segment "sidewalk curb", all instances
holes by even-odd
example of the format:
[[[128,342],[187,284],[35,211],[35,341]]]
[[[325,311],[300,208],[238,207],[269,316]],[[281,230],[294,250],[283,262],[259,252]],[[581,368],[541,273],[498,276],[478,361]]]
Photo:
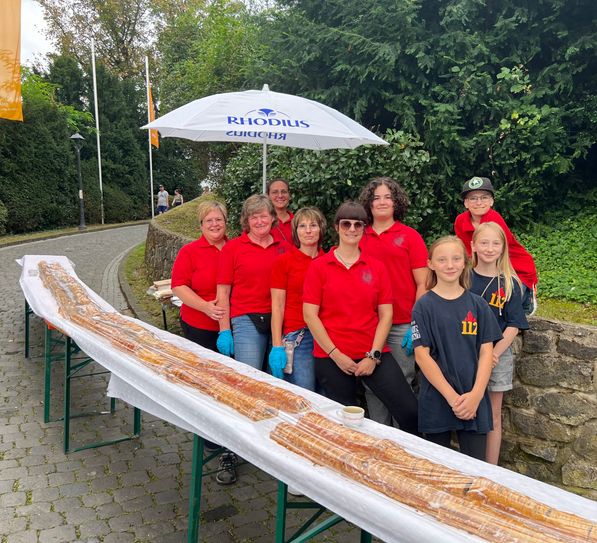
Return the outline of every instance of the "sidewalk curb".
[[[46,235],[29,239],[11,241],[4,243],[0,243],[0,249],[13,246],[35,242],[39,241],[43,241],[79,234],[93,233],[108,230],[141,225],[150,223],[152,219],[148,219],[125,224],[111,224],[100,226],[96,228],[80,231],[73,231],[58,233],[49,233]]]
[[[145,311],[137,302],[137,300],[126,278],[125,269],[125,265],[132,251],[134,251],[138,246],[138,245],[131,248],[125,255],[120,262],[118,268],[118,279],[119,285],[123,293],[125,299],[128,305],[135,317],[147,323],[151,323],[152,321],[150,314]]]

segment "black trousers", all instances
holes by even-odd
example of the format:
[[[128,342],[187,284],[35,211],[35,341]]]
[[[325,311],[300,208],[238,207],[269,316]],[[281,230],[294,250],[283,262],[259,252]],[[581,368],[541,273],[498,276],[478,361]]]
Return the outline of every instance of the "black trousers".
[[[357,379],[361,379],[384,404],[391,414],[399,424],[401,429],[412,434],[418,434],[418,410],[417,401],[400,368],[390,353],[382,353],[381,362],[370,376],[357,377],[344,373],[331,358],[315,358],[316,377],[326,396],[335,401],[344,405],[355,405],[357,401]]]
[[[188,324],[181,319],[180,320],[180,324],[185,338],[197,344],[218,353],[216,343],[219,332],[196,328]],[[220,445],[206,439],[204,441],[206,449],[211,450],[218,449]]]
[[[189,340],[208,349],[218,352],[216,344],[218,335],[218,332],[214,331],[196,328],[188,324],[181,319],[180,322],[184,337]]]
[[[480,460],[485,461],[486,457],[486,448],[487,434],[470,431],[458,430],[456,432],[458,440],[460,452],[464,454]],[[443,432],[430,434],[424,434],[427,440],[450,449],[452,431]]]

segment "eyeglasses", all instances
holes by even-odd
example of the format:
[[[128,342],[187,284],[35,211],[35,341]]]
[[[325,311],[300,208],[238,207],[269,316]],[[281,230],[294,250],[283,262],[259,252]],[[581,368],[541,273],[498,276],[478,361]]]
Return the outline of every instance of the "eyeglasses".
[[[203,224],[210,225],[220,224],[225,222],[224,218],[220,217],[216,218],[204,219],[202,222]]]
[[[364,221],[356,220],[343,219],[339,221],[339,227],[345,231],[349,231],[353,227],[357,231],[361,231],[364,229],[365,225]]]
[[[493,197],[489,195],[485,195],[481,196],[472,196],[465,198],[468,200],[473,202],[477,202],[481,201],[482,202],[486,202],[492,199]]]
[[[308,229],[306,228],[314,229],[318,229],[320,228],[319,224],[315,223],[301,223],[297,225],[297,229]]]

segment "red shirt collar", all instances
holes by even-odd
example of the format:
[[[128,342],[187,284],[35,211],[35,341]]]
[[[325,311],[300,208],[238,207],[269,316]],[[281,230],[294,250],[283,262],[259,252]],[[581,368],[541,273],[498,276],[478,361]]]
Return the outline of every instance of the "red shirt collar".
[[[390,227],[382,232],[382,234],[386,233],[387,232],[396,232],[400,230],[403,226],[404,225],[400,221],[396,220]],[[374,235],[378,236],[381,234],[379,234],[374,230],[372,225],[370,225],[366,227],[365,232],[367,235]]]
[[[199,246],[202,247],[213,247],[219,250],[216,246],[208,242],[204,235],[201,235],[196,241]],[[228,240],[228,237],[224,237],[225,244]]]
[[[333,246],[326,254],[321,257],[325,262],[327,264],[336,264],[340,266],[344,269],[347,269],[337,258],[333,252],[339,247]],[[352,265],[361,264],[366,264],[368,261],[366,256],[364,256],[363,251],[361,251],[358,260]]]
[[[247,243],[260,247],[264,248],[258,244],[254,243],[248,236],[248,233],[245,231],[243,231],[240,237],[240,241],[243,243]],[[280,241],[273,238],[273,243],[267,246],[268,249],[271,245],[276,245],[280,243]]]

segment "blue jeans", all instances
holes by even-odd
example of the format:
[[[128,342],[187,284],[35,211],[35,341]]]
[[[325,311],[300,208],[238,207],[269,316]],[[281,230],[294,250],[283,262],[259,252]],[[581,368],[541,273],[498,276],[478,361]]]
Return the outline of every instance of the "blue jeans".
[[[307,328],[299,346],[295,347],[293,359],[293,369],[291,374],[284,373],[284,380],[303,388],[313,391],[315,390],[315,370],[313,354],[313,336]],[[301,330],[288,333],[283,339],[286,340],[295,341]]]
[[[269,350],[271,343],[271,335],[262,333],[258,331],[248,315],[242,315],[231,319],[235,354],[234,356],[235,360],[249,365],[259,370],[263,370],[265,355]]]

